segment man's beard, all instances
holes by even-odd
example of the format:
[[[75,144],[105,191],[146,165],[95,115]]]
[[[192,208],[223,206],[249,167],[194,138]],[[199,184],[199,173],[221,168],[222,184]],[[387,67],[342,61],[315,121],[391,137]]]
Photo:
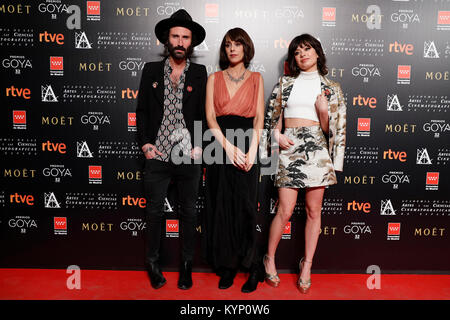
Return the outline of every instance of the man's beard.
[[[183,59],[190,58],[190,57],[192,54],[193,50],[193,46],[191,45],[187,48],[185,48],[181,46],[177,46],[175,47],[168,43],[167,48],[170,56],[175,59]],[[181,52],[179,51],[176,50],[181,50]]]

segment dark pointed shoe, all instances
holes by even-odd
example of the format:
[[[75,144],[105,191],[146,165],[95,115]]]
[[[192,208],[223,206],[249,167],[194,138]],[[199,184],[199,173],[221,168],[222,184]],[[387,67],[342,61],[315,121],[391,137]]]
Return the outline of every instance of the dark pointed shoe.
[[[261,267],[259,266],[257,267],[253,267],[250,271],[249,277],[247,281],[246,281],[241,289],[241,292],[245,293],[249,293],[255,291],[257,288],[258,282],[263,282],[264,280],[264,274]]]
[[[154,289],[158,289],[165,285],[167,281],[166,280],[163,275],[160,269],[158,262],[149,262],[151,263],[147,263],[146,267],[148,275],[150,279],[151,284]]]
[[[219,283],[219,289],[226,289],[232,286],[234,281],[235,275],[236,277],[237,270],[226,268],[222,273]]]
[[[185,261],[181,263],[179,277],[178,284],[178,288],[181,289],[186,290],[191,288],[193,284],[192,277],[192,262],[190,261]]]

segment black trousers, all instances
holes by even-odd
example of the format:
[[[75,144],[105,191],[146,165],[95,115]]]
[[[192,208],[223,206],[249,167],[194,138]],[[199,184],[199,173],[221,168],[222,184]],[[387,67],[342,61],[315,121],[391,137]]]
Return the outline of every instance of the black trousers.
[[[181,257],[182,261],[192,261],[194,255],[195,245],[195,237],[197,217],[196,204],[201,174],[201,166],[197,164],[184,164],[176,165],[170,162],[165,162],[153,159],[149,160],[147,158],[145,166],[144,188],[147,201],[146,214],[147,229],[146,250],[146,263],[159,260],[159,255],[161,236],[161,231],[164,213],[164,204],[168,188],[171,181],[175,183],[177,190],[177,200],[180,229],[180,239],[182,244],[181,253]]]

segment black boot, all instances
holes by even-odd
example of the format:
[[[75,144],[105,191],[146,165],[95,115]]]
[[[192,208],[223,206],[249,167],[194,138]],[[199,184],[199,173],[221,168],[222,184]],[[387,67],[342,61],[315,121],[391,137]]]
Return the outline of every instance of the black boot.
[[[255,291],[259,282],[263,282],[264,280],[264,274],[262,270],[262,266],[258,265],[253,265],[250,270],[249,278],[248,279],[244,284],[241,290],[244,293],[249,293]]]
[[[148,275],[150,279],[151,284],[153,288],[158,289],[165,285],[166,284],[166,280],[162,274],[158,262],[154,261],[156,262],[151,262],[147,263],[146,267]]]
[[[237,270],[229,268],[224,268],[224,270],[222,272],[221,277],[219,283],[219,289],[225,289],[229,288],[233,284],[235,276],[236,276]]]
[[[183,261],[180,267],[180,270],[178,284],[178,288],[181,289],[186,290],[191,288],[193,284],[192,279],[192,262],[190,261]]]

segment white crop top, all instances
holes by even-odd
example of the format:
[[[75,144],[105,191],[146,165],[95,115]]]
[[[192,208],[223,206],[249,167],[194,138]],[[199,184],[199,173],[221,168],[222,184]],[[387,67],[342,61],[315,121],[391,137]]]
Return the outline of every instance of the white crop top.
[[[321,94],[321,83],[318,71],[311,72],[301,72],[295,81],[284,111],[284,118],[298,118],[307,119],[319,122],[315,107],[315,103],[317,96]]]

